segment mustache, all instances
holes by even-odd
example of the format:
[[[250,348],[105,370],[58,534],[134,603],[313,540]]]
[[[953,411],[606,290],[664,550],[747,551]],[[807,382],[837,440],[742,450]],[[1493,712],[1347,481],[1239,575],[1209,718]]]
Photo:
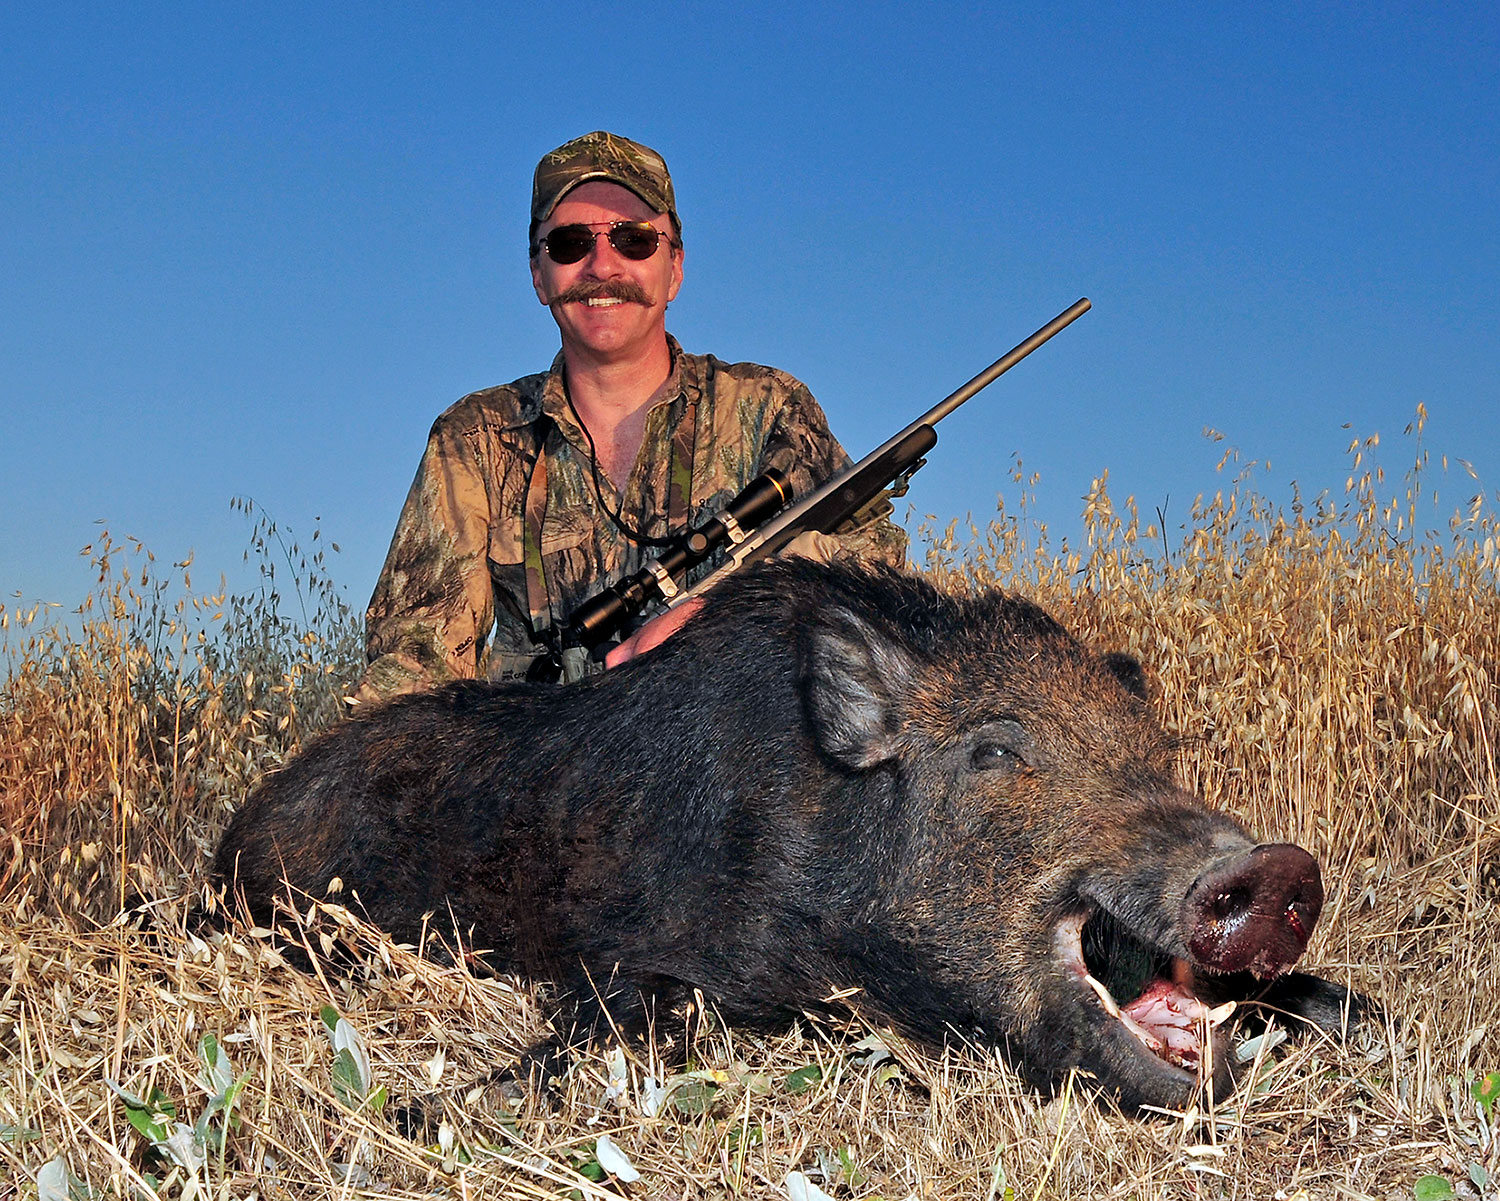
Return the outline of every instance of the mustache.
[[[549,303],[554,305],[580,302],[595,298],[610,298],[649,306],[653,300],[643,287],[631,280],[616,280],[581,280],[552,297]]]

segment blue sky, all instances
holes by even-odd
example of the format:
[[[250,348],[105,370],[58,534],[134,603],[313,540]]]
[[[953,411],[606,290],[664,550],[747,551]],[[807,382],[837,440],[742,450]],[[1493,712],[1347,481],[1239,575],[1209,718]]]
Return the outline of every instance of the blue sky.
[[[557,332],[529,289],[524,248],[531,171],[539,155],[578,133],[605,127],[654,145],[672,166],[687,238],[686,282],[668,324],[689,349],[782,366],[811,385],[847,448],[858,458],[1082,294],[1096,309],[949,419],[909,498],[919,514],[989,520],[1015,454],[1040,475],[1037,513],[1058,534],[1075,534],[1089,480],[1108,469],[1112,493],[1183,522],[1195,495],[1221,486],[1212,426],[1247,458],[1270,463],[1262,484],[1273,497],[1343,490],[1350,437],[1380,433],[1382,463],[1399,475],[1415,452],[1399,435],[1423,402],[1429,449],[1472,463],[1478,485],[1455,464],[1439,487],[1443,510],[1500,488],[1500,6],[1351,4],[1118,6],[1080,5],[568,5],[10,5],[0,15],[0,592],[76,606],[91,582],[78,552],[98,527],[142,539],[164,561],[194,553],[199,583],[239,569],[250,526],[229,499],[246,495],[305,538],[315,517],[343,549],[332,570],[358,607],[367,599],[432,419],[461,394],[547,367]]]

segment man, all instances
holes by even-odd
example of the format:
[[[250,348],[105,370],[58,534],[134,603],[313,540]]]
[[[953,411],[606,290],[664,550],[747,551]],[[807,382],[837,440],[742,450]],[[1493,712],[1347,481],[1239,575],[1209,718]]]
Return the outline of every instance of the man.
[[[549,372],[469,395],[435,422],[367,613],[369,668],[357,695],[374,700],[455,678],[547,678],[549,663],[568,681],[604,667],[564,638],[569,616],[580,603],[658,555],[661,541],[708,519],[758,474],[773,466],[787,473],[795,495],[802,496],[849,463],[807,388],[781,371],[685,353],[665,330],[665,312],[682,284],[684,250],[670,175],[658,153],[617,135],[597,131],[569,142],[541,159],[535,175],[529,247],[533,287],[559,327],[562,347]],[[889,502],[882,500],[857,516],[833,549],[900,564],[906,537],[888,520]],[[685,605],[643,628],[613,659],[651,646],[680,625],[691,610]]]

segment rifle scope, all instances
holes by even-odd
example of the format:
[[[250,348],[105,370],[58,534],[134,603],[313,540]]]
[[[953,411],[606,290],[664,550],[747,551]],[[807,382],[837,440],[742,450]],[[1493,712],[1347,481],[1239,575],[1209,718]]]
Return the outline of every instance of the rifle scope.
[[[680,591],[675,578],[701,563],[726,544],[739,543],[754,529],[784,507],[791,498],[785,474],[773,467],[752,480],[724,509],[700,526],[686,532],[670,547],[638,571],[581,604],[569,619],[569,632],[584,646],[592,650],[618,632],[654,600],[670,601]]]

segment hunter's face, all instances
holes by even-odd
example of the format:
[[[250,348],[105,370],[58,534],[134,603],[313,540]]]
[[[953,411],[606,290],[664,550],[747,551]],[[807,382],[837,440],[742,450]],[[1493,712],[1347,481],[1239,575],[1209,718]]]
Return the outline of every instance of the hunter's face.
[[[583,361],[601,363],[625,361],[664,342],[666,305],[676,297],[682,281],[683,251],[671,245],[672,222],[665,213],[657,213],[627,188],[603,181],[589,181],[568,192],[536,234],[538,243],[559,226],[586,225],[599,234],[588,253],[576,263],[558,264],[542,249],[531,261],[533,285],[539,300],[549,307],[561,333],[564,348]],[[648,223],[664,234],[650,258],[632,261],[618,252],[607,237],[608,226],[620,221]]]

